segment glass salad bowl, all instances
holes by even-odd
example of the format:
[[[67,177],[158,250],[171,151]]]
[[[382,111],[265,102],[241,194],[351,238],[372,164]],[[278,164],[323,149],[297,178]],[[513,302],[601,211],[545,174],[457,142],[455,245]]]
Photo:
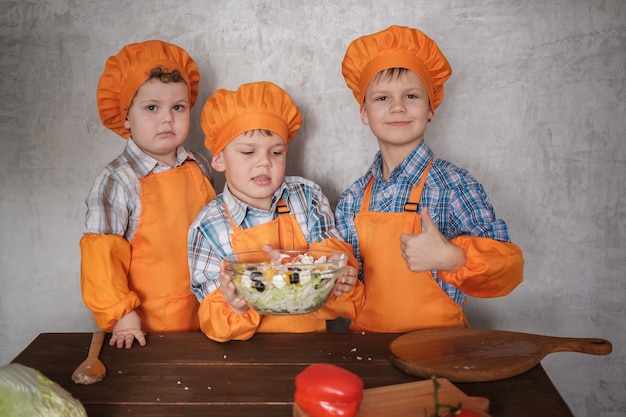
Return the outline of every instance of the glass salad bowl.
[[[267,315],[295,315],[311,313],[319,309],[327,300],[333,291],[337,278],[342,275],[347,264],[348,257],[346,253],[323,251],[301,250],[274,250],[270,252],[258,251],[235,253],[224,258],[225,272],[229,274],[238,292],[257,312]]]

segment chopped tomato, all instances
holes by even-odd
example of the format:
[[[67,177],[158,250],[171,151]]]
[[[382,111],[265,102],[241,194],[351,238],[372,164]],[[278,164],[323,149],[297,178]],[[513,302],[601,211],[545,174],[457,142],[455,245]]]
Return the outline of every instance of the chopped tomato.
[[[480,417],[479,414],[471,410],[462,408],[462,404],[460,403],[455,406],[445,404],[441,404],[439,401],[438,392],[441,385],[435,376],[431,377],[434,387],[433,394],[435,406],[435,412],[425,417]],[[439,410],[443,408],[448,410],[441,415],[439,414]]]

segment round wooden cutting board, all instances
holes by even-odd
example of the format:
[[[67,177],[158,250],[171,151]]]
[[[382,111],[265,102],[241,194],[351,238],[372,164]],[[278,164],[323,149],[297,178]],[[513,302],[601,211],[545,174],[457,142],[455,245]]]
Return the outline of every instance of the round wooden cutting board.
[[[391,343],[389,349],[389,360],[397,368],[409,374],[426,379],[434,376],[454,382],[481,382],[497,380],[512,377],[528,371],[535,366],[549,353],[563,351],[578,352],[599,355],[609,354],[612,350],[612,344],[607,340],[595,338],[570,338],[546,336],[497,330],[442,328],[416,331],[400,336]]]

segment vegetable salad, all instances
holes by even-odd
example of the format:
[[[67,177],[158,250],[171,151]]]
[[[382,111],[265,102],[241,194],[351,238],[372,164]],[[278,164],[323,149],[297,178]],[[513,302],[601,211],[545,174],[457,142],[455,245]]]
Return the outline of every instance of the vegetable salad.
[[[345,256],[341,256],[339,261],[335,260],[330,261],[326,254],[315,258],[314,253],[298,253],[292,254],[288,251],[282,251],[277,259],[268,260],[256,263],[231,263],[231,276],[240,295],[250,302],[254,309],[263,314],[276,315],[292,315],[309,313],[318,309],[326,302],[334,287],[336,279],[345,265]]]

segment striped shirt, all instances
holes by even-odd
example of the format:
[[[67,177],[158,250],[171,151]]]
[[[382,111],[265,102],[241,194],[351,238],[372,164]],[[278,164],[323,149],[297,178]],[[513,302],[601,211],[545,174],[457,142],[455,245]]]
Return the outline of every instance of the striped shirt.
[[[172,168],[168,165],[160,162],[143,152],[130,137],[123,153],[107,165],[96,178],[86,200],[87,209],[85,234],[113,234],[125,237],[129,242],[134,235],[141,215],[140,188],[139,179],[146,177],[150,173],[162,173]],[[207,159],[203,156],[179,146],[176,151],[176,167],[190,161],[197,163],[203,174],[212,182],[212,173]]]
[[[360,211],[364,191],[369,181],[373,178],[373,183],[369,210],[375,212],[402,212],[409,197],[412,188],[417,185],[430,159],[433,158],[419,203],[419,212],[422,207],[427,207],[432,218],[442,234],[449,240],[462,235],[486,237],[501,241],[509,242],[508,227],[504,221],[496,218],[492,205],[482,186],[467,171],[441,159],[434,158],[431,151],[423,141],[411,153],[407,158],[392,171],[388,182],[383,179],[381,152],[377,153],[373,162],[366,174],[353,183],[341,196],[335,212],[337,228],[343,239],[353,246],[355,255],[360,265],[362,265],[356,228],[354,222],[355,214]],[[443,290],[456,302],[462,306],[467,296],[454,286],[441,280],[433,269],[433,276]],[[359,278],[363,280],[362,268],[359,268]]]
[[[190,228],[188,241],[191,282],[191,289],[200,302],[210,293],[219,287],[220,262],[224,257],[233,253],[231,235],[234,231],[228,215],[229,211],[236,226],[245,229],[266,223],[278,217],[277,202],[282,198],[299,225],[309,246],[313,243],[332,238],[341,239],[335,227],[332,209],[320,186],[309,180],[294,176],[286,176],[282,184],[273,196],[270,211],[261,210],[248,205],[233,196],[226,185],[223,192],[202,209]]]

